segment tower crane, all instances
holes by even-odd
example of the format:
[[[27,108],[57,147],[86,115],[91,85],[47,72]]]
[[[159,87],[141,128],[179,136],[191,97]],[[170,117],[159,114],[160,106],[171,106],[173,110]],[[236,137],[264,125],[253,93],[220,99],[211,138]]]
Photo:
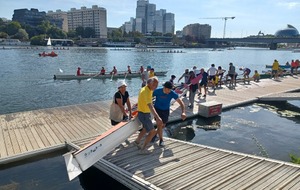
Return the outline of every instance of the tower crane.
[[[229,19],[233,19],[236,17],[210,17],[206,18],[199,18],[202,19],[220,19],[224,20],[224,27],[223,34],[223,38],[225,38],[226,24],[227,20]]]

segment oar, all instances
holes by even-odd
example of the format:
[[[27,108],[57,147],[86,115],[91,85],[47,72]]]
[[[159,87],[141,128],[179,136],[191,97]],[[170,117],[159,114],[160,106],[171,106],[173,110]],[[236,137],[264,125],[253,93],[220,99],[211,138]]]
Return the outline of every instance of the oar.
[[[87,79],[87,81],[89,81],[93,78],[99,75],[99,73],[95,74],[97,75],[92,76],[92,77]]]
[[[62,74],[63,72],[63,70],[59,68],[59,70]]]
[[[125,73],[124,82],[126,80],[127,74],[128,73]]]
[[[111,83],[114,75],[114,74],[112,71],[112,75],[110,81]]]

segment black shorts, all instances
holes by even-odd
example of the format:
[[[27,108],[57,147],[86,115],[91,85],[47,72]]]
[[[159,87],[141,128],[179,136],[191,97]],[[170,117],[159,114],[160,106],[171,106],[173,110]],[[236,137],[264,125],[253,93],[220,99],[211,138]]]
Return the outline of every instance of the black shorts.
[[[210,82],[210,80],[214,80],[215,82],[215,78],[216,76],[215,75],[211,75],[208,77]]]
[[[156,111],[159,116],[162,120],[165,125],[168,121],[170,110],[161,110],[157,108],[155,108]]]

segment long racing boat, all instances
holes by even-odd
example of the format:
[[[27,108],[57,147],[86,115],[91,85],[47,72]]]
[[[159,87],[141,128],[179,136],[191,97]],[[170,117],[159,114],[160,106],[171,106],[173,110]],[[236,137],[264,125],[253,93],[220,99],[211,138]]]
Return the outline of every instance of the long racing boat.
[[[73,74],[75,75],[70,74],[66,75],[61,74],[57,74],[52,77],[56,80],[77,80],[92,79],[111,79],[126,78],[130,78],[141,77],[141,73],[137,72],[132,72],[131,74],[124,72],[118,72],[118,73],[114,75],[107,73],[103,75],[102,73],[102,75],[99,73],[88,73],[80,75]],[[155,76],[165,76],[167,72],[168,71],[156,71],[155,74]]]
[[[84,171],[93,165],[103,157],[123,142],[129,137],[141,128],[141,124],[136,116],[137,112],[133,112],[133,118],[128,121],[120,122],[118,125],[114,126],[110,129],[97,137],[91,142],[82,148],[74,152],[72,151],[67,153],[63,155],[64,157],[69,179],[70,181],[76,177]]]

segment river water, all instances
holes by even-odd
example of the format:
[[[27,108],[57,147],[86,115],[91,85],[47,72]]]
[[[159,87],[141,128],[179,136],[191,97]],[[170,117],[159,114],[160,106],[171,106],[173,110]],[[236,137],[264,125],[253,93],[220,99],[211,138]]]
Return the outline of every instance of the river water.
[[[72,47],[68,50],[55,50],[57,57],[39,57],[37,53],[50,51],[44,47],[29,49],[24,48],[14,49],[0,49],[0,114],[10,113],[45,108],[84,103],[111,99],[116,89],[116,80],[110,81],[110,79],[75,80],[65,81],[53,80],[53,74],[75,74],[77,67],[81,67],[83,72],[100,70],[102,66],[109,70],[115,65],[119,71],[126,70],[128,64],[134,70],[138,70],[141,65],[145,67],[150,65],[157,70],[168,70],[167,77],[160,77],[160,84],[169,79],[172,74],[177,75],[177,80],[186,68],[191,68],[195,65],[199,68],[209,68],[213,63],[217,66],[221,66],[227,70],[230,61],[238,68],[242,66],[261,72],[265,71],[265,64],[271,64],[275,58],[282,64],[293,59],[299,59],[299,54],[288,51],[272,50],[256,48],[238,48],[234,50],[212,51],[208,49],[178,49],[185,53],[160,53],[166,49],[155,49],[149,52],[141,52],[134,49],[124,50],[116,50],[108,48],[82,48]],[[179,123],[167,125],[164,135],[169,137],[210,146],[287,161],[290,153],[299,154],[300,114],[300,101],[290,101],[278,103],[271,102],[265,103],[257,103],[236,108],[223,112],[220,116],[209,119],[198,118]],[[0,187],[16,186],[25,189],[40,189],[56,183],[53,189],[80,189],[84,186],[86,187],[96,181],[91,177],[103,175],[91,171],[69,183],[61,155],[7,169],[0,169]],[[128,86],[128,90],[131,96],[137,96],[141,83],[140,78],[126,79]],[[40,175],[42,171],[46,175]],[[32,174],[22,176],[28,173]]]

